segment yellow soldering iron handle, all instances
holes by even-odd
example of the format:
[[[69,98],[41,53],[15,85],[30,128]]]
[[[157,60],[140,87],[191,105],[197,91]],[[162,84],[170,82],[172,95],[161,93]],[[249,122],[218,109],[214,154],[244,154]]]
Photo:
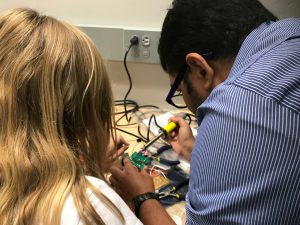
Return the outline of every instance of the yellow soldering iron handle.
[[[177,126],[177,124],[173,122],[168,123],[164,128],[163,126],[162,130],[165,136],[168,136],[170,132],[174,130]],[[185,119],[187,115],[185,113],[180,116],[184,119]]]
[[[163,126],[163,129],[166,134],[164,135],[167,135],[177,127],[177,124],[173,122],[168,123],[164,128]]]

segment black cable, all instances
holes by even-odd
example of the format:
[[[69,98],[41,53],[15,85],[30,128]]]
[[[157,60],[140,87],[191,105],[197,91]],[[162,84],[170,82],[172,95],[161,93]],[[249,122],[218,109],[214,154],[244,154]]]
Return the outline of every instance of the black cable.
[[[149,141],[147,138],[148,137],[145,137],[142,133],[140,129],[140,124],[138,124],[138,129],[137,127],[138,131],[138,135],[139,133],[140,137],[144,137],[142,138],[146,140]]]
[[[127,98],[132,88],[132,81],[130,73],[127,66],[127,57],[132,47],[133,46],[138,44],[139,40],[137,36],[133,36],[130,40],[130,44],[124,56],[124,61],[123,61],[126,73],[128,77],[129,83],[129,87],[125,95],[123,100],[115,100],[115,106],[122,105],[124,106],[124,111],[120,112],[116,112],[115,115],[118,115],[123,114],[121,117],[116,120],[116,124],[117,128],[116,129],[120,131],[128,134],[141,139],[141,140],[145,142],[149,140],[149,131],[148,129],[147,136],[148,137],[143,137],[145,136],[141,134],[139,123],[138,126],[138,132],[140,136],[140,137],[136,135],[119,128],[117,127],[124,126],[134,125],[137,123],[127,124],[118,124],[122,119],[122,118],[126,117],[127,122],[129,122],[131,118],[127,117],[129,113],[134,113],[138,111],[142,108],[151,108],[161,109],[157,106],[153,105],[145,105],[139,106],[138,103],[132,100],[128,100]],[[129,105],[133,106],[132,107],[132,108],[128,110],[127,106]],[[155,124],[158,126],[155,116],[154,118]]]
[[[127,56],[132,46],[131,44],[125,54],[124,59],[124,65],[129,81],[129,87],[125,95],[124,100],[124,105],[126,120],[129,121],[127,109],[127,106],[126,101],[129,94],[132,88],[132,81],[129,71],[127,67],[127,63],[126,62]]]
[[[191,116],[188,114],[186,114],[186,116],[185,120],[188,120],[188,124],[190,125],[192,121]]]
[[[127,109],[127,113],[131,112],[135,112],[139,110],[137,109],[140,107],[136,106],[132,106],[132,108],[131,109]],[[125,117],[125,110],[123,111],[115,112],[114,115],[117,115],[124,114]],[[124,103],[121,104],[124,105]]]
[[[150,136],[151,124],[152,119],[153,119],[156,126],[160,129],[162,129],[162,128],[157,122],[156,117],[153,113],[150,117],[147,130],[147,140],[149,141],[150,140]]]
[[[146,143],[148,141],[143,137],[141,137],[132,133],[122,129],[116,127],[116,130],[120,131],[127,134],[135,137]]]
[[[120,127],[124,127],[134,125],[138,124],[136,123],[131,123],[123,124],[119,124],[119,122],[123,119],[121,118],[125,117],[125,114],[124,114],[119,118],[117,119],[115,123],[116,125],[116,126]]]
[[[124,113],[123,115],[119,117],[116,121],[116,125],[120,126],[118,124],[118,123],[125,115]]]
[[[149,141],[150,140],[149,135],[150,137],[150,132],[151,122],[154,117],[155,119],[155,115],[153,113],[150,117],[148,124],[147,135],[147,140]]]
[[[127,113],[129,112],[133,112],[138,110],[139,106],[138,103],[132,100],[126,100],[126,105],[131,105],[132,107],[132,109],[128,110],[127,109]],[[123,100],[115,100],[114,102],[115,106],[118,106],[123,105],[124,107],[124,103],[125,101]],[[125,109],[124,111],[118,112],[113,113],[116,115],[120,114],[124,114],[125,113]]]
[[[143,105],[138,107],[140,108],[138,109],[143,108],[152,108],[161,109],[157,106],[153,105]]]
[[[197,121],[197,120],[194,114],[188,113],[186,113],[186,115],[189,121],[188,122],[189,125],[191,125],[192,121]]]
[[[159,129],[162,129],[162,127],[157,123],[156,116],[154,116],[154,121],[157,127],[159,127]]]
[[[161,109],[157,106],[153,105],[145,105],[139,106],[138,103],[132,100],[125,100],[127,101],[126,106],[130,105],[134,108],[132,108],[128,110],[127,108],[127,114],[131,112],[132,113],[138,112],[140,109],[145,108],[150,108]],[[135,125],[138,123],[134,123],[120,124],[119,123],[126,115],[125,111],[120,111],[122,112],[115,112],[114,115],[118,115],[123,114],[123,115],[119,117],[116,121],[116,125],[119,126],[126,126]],[[115,106],[125,105],[124,104],[124,100],[115,100]]]
[[[126,112],[124,111],[120,111],[122,112],[115,112],[114,115],[118,115],[122,114],[116,121],[116,126],[125,126],[136,125],[136,123],[119,124],[120,121],[126,116]],[[128,110],[127,108],[127,113],[133,113],[139,110],[139,105],[135,102],[131,100],[127,100],[128,103],[131,107],[132,105],[132,108]],[[123,100],[116,100],[115,102],[115,106],[124,105]]]
[[[127,56],[132,46],[136,45],[137,43],[138,45],[138,41],[139,41],[137,36],[133,36],[130,40],[130,44],[124,56],[124,62],[123,60],[124,65],[129,81],[129,86],[128,90],[125,95],[124,100],[124,106],[126,119],[129,123],[130,118],[128,118],[127,105],[126,103],[127,99],[128,96],[132,88],[132,81],[131,76],[127,67],[127,61],[126,63],[127,57]]]
[[[122,100],[116,100],[114,101],[116,105],[123,105],[124,101],[124,99],[120,99]],[[137,102],[133,100],[128,99],[126,100],[129,104],[130,103],[134,105],[138,105],[138,103]]]

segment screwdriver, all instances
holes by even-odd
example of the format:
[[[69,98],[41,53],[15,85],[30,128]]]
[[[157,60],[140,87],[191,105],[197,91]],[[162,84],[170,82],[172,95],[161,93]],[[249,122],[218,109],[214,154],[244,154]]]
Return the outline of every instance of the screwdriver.
[[[166,137],[168,136],[170,132],[174,130],[177,126],[177,124],[173,122],[168,123],[165,127],[164,127],[159,130],[159,134],[157,135],[152,139],[144,145],[143,149],[145,150],[160,138],[163,136]],[[181,116],[184,120],[187,115],[188,114],[184,114]]]

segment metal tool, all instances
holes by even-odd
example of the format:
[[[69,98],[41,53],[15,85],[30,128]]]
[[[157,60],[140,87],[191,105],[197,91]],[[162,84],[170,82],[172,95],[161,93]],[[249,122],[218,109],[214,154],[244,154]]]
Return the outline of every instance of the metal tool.
[[[189,179],[185,179],[177,184],[178,185],[172,186],[166,190],[158,192],[158,196],[160,200],[161,199],[168,197],[173,197],[179,200],[185,200],[185,195],[177,192],[180,188],[189,183]]]

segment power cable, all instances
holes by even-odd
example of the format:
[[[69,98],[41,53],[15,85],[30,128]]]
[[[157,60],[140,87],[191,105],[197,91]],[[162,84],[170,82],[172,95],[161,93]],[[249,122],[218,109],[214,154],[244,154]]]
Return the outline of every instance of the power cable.
[[[130,44],[124,56],[124,61],[123,61],[127,76],[128,76],[129,82],[129,86],[128,90],[125,95],[124,100],[124,104],[125,114],[127,122],[131,121],[130,120],[129,116],[128,118],[127,103],[127,98],[132,88],[132,81],[130,73],[127,66],[127,57],[129,52],[132,47],[133,46],[138,44],[139,40],[137,36],[133,36],[130,40]]]

